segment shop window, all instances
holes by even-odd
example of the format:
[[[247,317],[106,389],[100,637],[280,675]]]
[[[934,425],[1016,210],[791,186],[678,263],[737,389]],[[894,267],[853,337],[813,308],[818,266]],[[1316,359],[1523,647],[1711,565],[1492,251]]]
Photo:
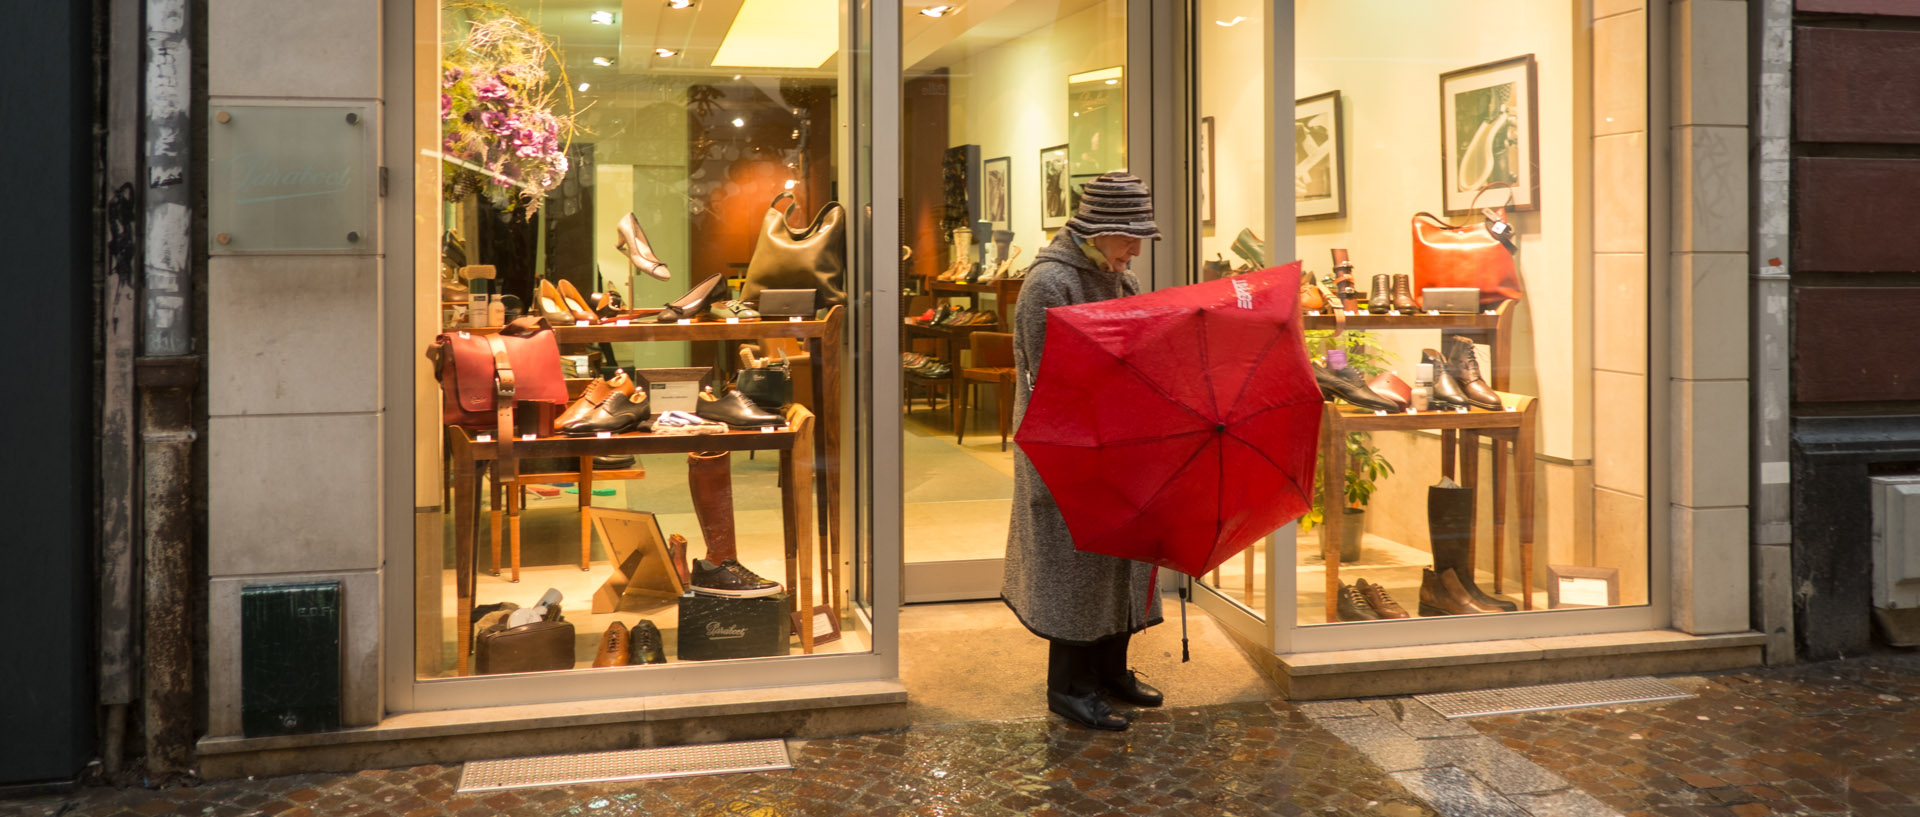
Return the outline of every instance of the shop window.
[[[445,2],[438,4],[437,54],[417,66],[422,111],[417,344],[441,356],[419,364],[417,506],[441,509],[423,516],[416,551],[417,673],[421,678],[614,667],[633,673],[709,660],[869,651],[873,636],[849,586],[871,586],[852,551],[842,490],[841,445],[852,446],[864,407],[842,400],[841,379],[857,365],[847,294],[862,289],[856,178],[846,140],[857,115],[841,4],[831,2],[637,3]],[[506,337],[515,370],[518,415],[502,437],[489,339]],[[543,319],[552,333],[527,334],[524,320]]]
[[[1304,625],[1452,618],[1482,622],[1534,611],[1633,606],[1648,604],[1647,19],[1636,3],[1604,10],[1579,2],[1402,3],[1391,0],[1303,0],[1293,5],[1293,252],[1309,275],[1302,288],[1309,348],[1329,373],[1316,504],[1287,555],[1258,548],[1207,578],[1218,591],[1256,613]],[[1259,191],[1240,188],[1265,174],[1214,174],[1212,168],[1258,166],[1258,89],[1248,89],[1236,54],[1258,53],[1261,4],[1202,0],[1197,14],[1199,193],[1204,220],[1197,233],[1204,275],[1229,274],[1291,260],[1266,257]],[[1292,573],[1293,599],[1269,600],[1269,557]]]

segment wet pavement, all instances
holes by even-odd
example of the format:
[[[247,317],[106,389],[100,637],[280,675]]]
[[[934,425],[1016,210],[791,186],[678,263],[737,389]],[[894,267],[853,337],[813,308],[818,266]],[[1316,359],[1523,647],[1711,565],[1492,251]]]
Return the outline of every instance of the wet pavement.
[[[209,783],[161,790],[86,788],[69,795],[0,802],[0,815],[354,815],[406,817],[509,815],[633,817],[639,815],[1227,815],[1306,814],[1584,817],[1588,815],[1752,817],[1773,814],[1920,815],[1920,655],[1898,654],[1828,663],[1667,678],[1695,696],[1683,700],[1447,721],[1410,698],[1308,703],[1256,702],[1140,711],[1128,733],[1093,733],[1051,718],[918,726],[904,731],[792,743],[793,771],[456,795],[460,768],[439,766]]]
[[[1138,711],[1134,727],[1123,733],[1090,732],[1053,719],[917,727],[904,731],[806,742],[793,751],[794,771],[708,776],[633,783],[519,790],[472,795],[455,794],[460,768],[431,766],[343,775],[302,775],[250,781],[221,781],[160,791],[87,789],[70,796],[0,803],[0,814],[134,816],[177,814],[213,817],[339,815],[408,817],[506,815],[533,817],[636,817],[643,815],[747,815],[753,817],[871,815],[1184,815],[1345,814],[1414,817],[1436,814],[1357,752],[1284,703],[1262,702]]]

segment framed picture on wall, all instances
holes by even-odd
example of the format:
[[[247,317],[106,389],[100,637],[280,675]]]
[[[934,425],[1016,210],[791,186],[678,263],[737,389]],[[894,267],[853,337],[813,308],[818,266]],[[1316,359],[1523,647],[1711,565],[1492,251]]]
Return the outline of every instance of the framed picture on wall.
[[[1010,208],[1010,189],[1011,157],[1000,157],[983,161],[982,196],[982,220],[989,222],[994,230],[1009,230],[1011,225]]]
[[[1039,153],[1039,167],[1041,183],[1041,228],[1054,229],[1064,225],[1071,215],[1069,163],[1068,145],[1063,145],[1042,149]]]
[[[1305,221],[1342,218],[1345,214],[1343,127],[1340,92],[1336,90],[1296,100],[1295,129],[1295,209],[1297,221]]]
[[[1069,213],[1077,213],[1079,209],[1085,184],[1099,178],[1099,174],[1084,174],[1070,177],[1069,186]]]
[[[1506,206],[1509,210],[1536,211],[1539,199],[1538,130],[1535,56],[1530,54],[1446,73],[1440,75],[1443,203],[1447,215],[1469,214],[1477,206]]]
[[[1199,174],[1197,189],[1198,209],[1203,226],[1212,226],[1215,222],[1215,208],[1214,204],[1215,180],[1214,118],[1210,116],[1201,118],[1197,141],[1197,155]]]

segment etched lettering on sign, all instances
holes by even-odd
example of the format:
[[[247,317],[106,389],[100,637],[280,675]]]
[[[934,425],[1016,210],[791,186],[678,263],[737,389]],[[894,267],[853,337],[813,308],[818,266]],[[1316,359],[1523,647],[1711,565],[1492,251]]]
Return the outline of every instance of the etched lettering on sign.
[[[705,631],[706,636],[710,639],[731,639],[744,638],[746,634],[746,627],[737,625],[725,625],[719,622],[708,622]]]

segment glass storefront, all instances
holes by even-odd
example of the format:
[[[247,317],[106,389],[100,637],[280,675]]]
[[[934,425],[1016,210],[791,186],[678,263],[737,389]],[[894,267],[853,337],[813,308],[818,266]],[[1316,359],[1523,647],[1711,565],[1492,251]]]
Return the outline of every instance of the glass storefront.
[[[417,678],[559,670],[639,672],[714,660],[869,652],[873,647],[866,557],[851,482],[868,404],[850,399],[864,366],[861,293],[869,289],[867,152],[850,142],[865,129],[864,56],[842,3],[762,0],[725,3],[446,0],[437,4],[437,60],[417,60],[416,89],[439,113],[417,139],[425,170],[415,215],[421,256],[416,289],[430,305],[417,313],[420,383],[415,464],[424,504],[443,506],[416,546]],[[515,368],[517,413],[506,429],[495,412],[495,346]]]
[[[1254,615],[1309,625],[1469,616],[1490,619],[1531,611],[1640,606],[1649,604],[1647,323],[1645,299],[1620,296],[1647,292],[1646,36],[1638,15],[1594,21],[1583,3],[1300,2],[1293,4],[1293,250],[1269,259],[1259,192],[1246,190],[1262,152],[1243,124],[1258,99],[1235,56],[1256,52],[1265,4],[1210,0],[1197,7],[1199,187],[1205,221],[1197,225],[1202,275],[1234,274],[1297,256],[1304,261],[1303,323],[1327,402],[1314,507],[1293,541],[1254,549],[1207,577],[1214,590]],[[1503,637],[1519,631],[1492,626],[1369,635],[1382,644]],[[1267,558],[1293,554],[1270,570]]]

